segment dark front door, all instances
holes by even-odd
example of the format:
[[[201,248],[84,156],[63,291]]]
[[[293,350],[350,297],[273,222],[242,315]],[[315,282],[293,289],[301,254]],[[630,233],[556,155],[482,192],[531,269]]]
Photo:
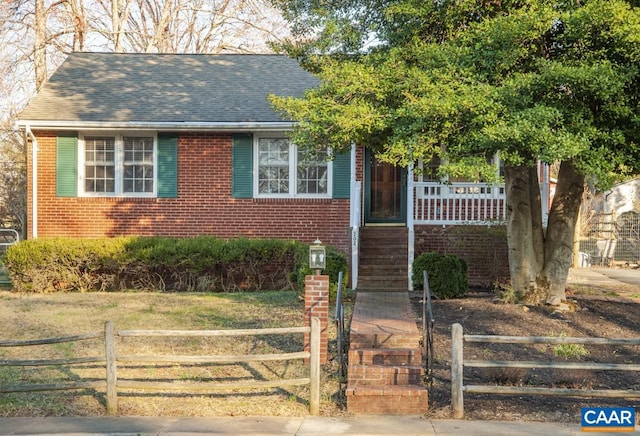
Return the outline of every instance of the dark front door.
[[[384,223],[397,224],[406,222],[406,170],[388,163],[379,161],[368,149],[366,152],[365,181],[365,221],[368,223]]]

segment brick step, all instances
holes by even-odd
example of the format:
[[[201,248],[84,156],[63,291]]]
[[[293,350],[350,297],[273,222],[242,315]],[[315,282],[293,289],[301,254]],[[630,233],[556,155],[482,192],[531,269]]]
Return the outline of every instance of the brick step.
[[[358,291],[365,292],[407,292],[408,288],[408,283],[406,280],[402,281],[394,281],[396,282],[388,281],[368,280],[366,279],[359,281],[358,286]]]
[[[387,275],[382,275],[381,276],[379,272],[375,275],[367,274],[360,274],[358,277],[358,281],[361,283],[366,282],[374,285],[380,283],[394,284],[392,283],[400,284],[406,284],[409,279],[406,277],[406,273],[391,276]]]
[[[359,274],[359,279],[372,281],[389,281],[394,282],[405,281],[405,283],[408,279],[406,271],[403,273],[391,276],[386,274],[382,271],[376,271],[372,274]]]
[[[350,412],[358,414],[380,414],[403,415],[422,415],[428,411],[428,390],[424,387],[410,385],[412,386],[386,386],[380,387],[364,386],[350,387],[346,388],[347,407]]]
[[[363,365],[349,364],[348,371],[348,386],[356,387],[363,386],[411,385],[422,385],[424,378],[424,367],[416,365],[370,365],[372,364]]]
[[[390,226],[374,227],[366,226],[360,228],[360,234],[362,238],[371,239],[390,239],[401,240],[407,237],[408,231],[407,227],[388,227]]]
[[[350,336],[350,348],[356,351],[362,351],[370,348],[381,349],[401,349],[405,348],[417,349],[416,353],[420,354],[419,350],[420,342],[419,334],[382,334],[360,333],[351,331]]]
[[[380,245],[376,244],[360,244],[360,248],[362,256],[397,257],[402,257],[407,258],[407,245],[402,245],[384,244]]]
[[[363,263],[360,263],[359,268],[360,275],[364,275],[364,273],[369,273],[372,275],[388,275],[388,273],[407,273],[407,265],[400,263],[376,262],[372,261],[368,261]]]
[[[349,366],[354,365],[385,365],[398,366],[402,365],[409,366],[422,366],[422,354],[421,350],[418,346],[405,348],[394,348],[386,346],[383,348],[370,347],[364,348],[354,348],[352,339],[351,347],[348,353],[348,358]],[[406,339],[410,342],[414,342],[417,338],[411,337]]]

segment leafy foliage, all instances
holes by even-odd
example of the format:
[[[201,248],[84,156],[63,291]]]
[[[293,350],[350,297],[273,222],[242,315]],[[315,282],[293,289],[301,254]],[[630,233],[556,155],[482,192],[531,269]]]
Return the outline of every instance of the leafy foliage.
[[[93,239],[63,238],[43,238],[23,241],[8,250],[3,262],[9,272],[16,291],[26,292],[145,290],[194,291],[253,291],[290,288],[304,289],[304,274],[308,274],[308,245],[296,241],[242,238],[227,240],[205,236],[195,238],[131,237]],[[328,271],[332,282],[337,281],[338,271],[347,269],[346,256],[328,246]]]
[[[379,160],[406,167],[438,157],[443,164],[437,174],[495,182],[484,164],[498,153],[504,169],[511,285],[531,302],[556,304],[566,297],[564,291],[571,255],[570,251],[584,183],[602,188],[640,171],[640,9],[638,1],[608,0],[567,1],[527,0],[392,1],[356,0],[316,3],[297,0],[279,0],[284,6],[292,6],[290,20],[315,26],[320,39],[288,49],[319,76],[322,84],[299,99],[272,98],[272,104],[290,119],[300,120],[293,141],[344,150],[356,144],[372,148]],[[537,166],[540,162],[560,165],[555,195],[544,226]],[[370,12],[370,19],[359,21],[362,11]],[[352,23],[348,33],[339,31]]]
[[[430,290],[437,298],[446,299],[459,297],[468,291],[469,286],[468,284],[467,265],[465,261],[454,255],[444,255],[434,252],[424,253],[416,258],[413,263],[413,273],[412,278],[414,289],[420,289],[424,286],[423,275],[423,271],[427,271]]]
[[[491,1],[423,2],[411,0],[388,2],[357,0],[320,4],[282,0],[295,24],[321,26],[320,40],[308,44],[303,60],[319,73],[321,85],[301,99],[271,98],[274,105],[285,114],[302,122],[295,134],[296,142],[346,149],[355,143],[376,147],[381,160],[406,166],[420,159],[428,161],[437,154],[452,164],[449,169],[460,174],[466,166],[469,175],[484,179],[475,164],[499,152],[505,165],[532,166],[539,160],[549,163],[571,159],[579,170],[604,186],[621,177],[640,171],[639,87],[640,77],[640,10],[634,2],[595,0],[562,3],[543,1]],[[340,30],[350,22],[359,36]],[[370,14],[367,20],[358,21],[365,9]],[[376,40],[377,44],[367,44],[367,36]],[[320,51],[330,56],[310,56]]]

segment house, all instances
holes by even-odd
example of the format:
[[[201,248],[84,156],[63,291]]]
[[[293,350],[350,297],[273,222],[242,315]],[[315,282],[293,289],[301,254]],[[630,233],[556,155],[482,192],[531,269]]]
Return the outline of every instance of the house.
[[[506,240],[500,226],[487,226],[505,219],[504,187],[458,181],[445,183],[427,178],[428,171],[419,172],[378,161],[366,147],[358,146],[349,153],[327,157],[328,152],[311,156],[289,141],[286,134],[295,124],[282,118],[269,106],[267,95],[300,96],[319,81],[290,58],[276,55],[219,55],[72,53],[19,117],[18,124],[30,142],[28,156],[28,238],[63,236],[94,237],[125,235],[156,235],[184,237],[208,234],[225,238],[240,236],[296,239],[308,242],[318,239],[350,254],[352,285],[360,288],[393,287],[408,289],[411,260],[424,250],[458,254],[469,262],[471,283],[487,284],[508,276]]]
[[[640,263],[640,177],[617,184],[605,192],[588,192],[581,208],[580,219],[580,237],[575,252],[579,255],[577,266],[587,266],[591,265],[604,266],[628,266],[637,268]]]

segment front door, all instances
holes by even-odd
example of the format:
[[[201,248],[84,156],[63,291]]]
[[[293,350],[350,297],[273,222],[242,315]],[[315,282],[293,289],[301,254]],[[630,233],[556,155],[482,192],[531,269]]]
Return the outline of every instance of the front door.
[[[406,222],[406,170],[388,163],[383,162],[379,160],[367,149],[365,155],[366,160],[365,171],[365,223],[396,224],[402,224]]]

